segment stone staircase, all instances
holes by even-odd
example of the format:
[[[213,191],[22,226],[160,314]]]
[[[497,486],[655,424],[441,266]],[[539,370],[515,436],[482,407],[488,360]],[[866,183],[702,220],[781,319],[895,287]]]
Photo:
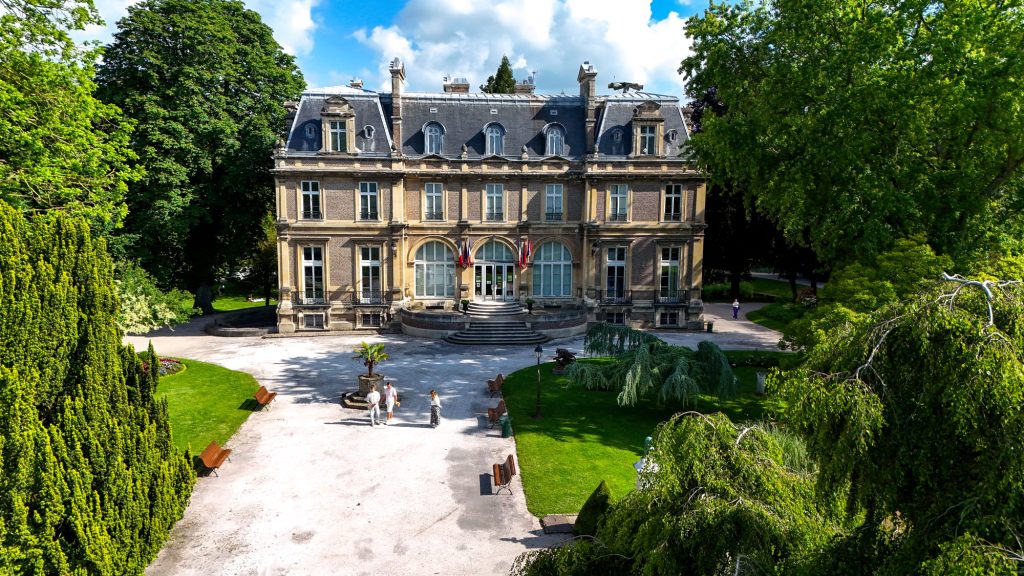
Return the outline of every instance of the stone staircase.
[[[466,313],[472,318],[468,329],[450,335],[445,340],[454,344],[473,345],[522,345],[542,343],[548,341],[548,337],[527,327],[526,322],[521,319],[525,312],[518,302],[487,302],[471,302]]]

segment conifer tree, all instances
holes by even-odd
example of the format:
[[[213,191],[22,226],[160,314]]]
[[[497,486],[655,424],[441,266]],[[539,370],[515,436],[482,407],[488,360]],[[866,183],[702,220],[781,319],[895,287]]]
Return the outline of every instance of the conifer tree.
[[[508,57],[503,55],[501,62],[495,74],[488,77],[487,82],[480,87],[482,92],[500,94],[510,94],[514,93],[516,84]]]

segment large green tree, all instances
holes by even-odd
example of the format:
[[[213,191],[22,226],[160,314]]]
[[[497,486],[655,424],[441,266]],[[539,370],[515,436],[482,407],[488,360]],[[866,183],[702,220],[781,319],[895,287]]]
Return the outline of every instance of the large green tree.
[[[130,187],[128,198],[130,212],[126,226],[143,267],[163,284],[195,288],[211,282],[219,269],[236,264],[263,238],[262,217],[273,208],[271,159],[274,142],[280,137],[286,112],[281,103],[298,97],[305,84],[291,56],[285,54],[259,16],[237,0],[147,0],[130,8],[127,16],[119,22],[114,42],[107,47],[97,75],[102,98],[121,107],[138,124],[132,143],[147,176]]]
[[[24,211],[62,211],[81,214],[88,218],[95,233],[105,235],[120,225],[126,214],[125,197],[128,182],[138,178],[138,172],[127,165],[134,156],[129,146],[130,122],[125,122],[116,107],[101,102],[94,97],[93,66],[98,51],[77,47],[67,33],[101,22],[91,0],[0,0],[0,198]]]
[[[508,57],[503,55],[501,62],[495,74],[488,77],[487,81],[480,88],[482,92],[500,94],[511,94],[515,92],[516,83]]]
[[[173,449],[165,400],[156,396],[156,363],[150,354],[148,371],[130,346],[123,345],[116,321],[117,305],[110,262],[103,239],[94,239],[84,219],[49,213],[29,220],[0,201],[0,472],[0,574],[35,576],[60,574],[139,575],[155,556],[187,504],[195,474],[188,459]]]
[[[693,54],[681,63],[690,93],[697,97],[714,88],[726,112],[707,116],[692,143],[704,168],[716,179],[749,193],[754,208],[773,219],[795,241],[808,229],[807,241],[828,265],[867,260],[900,238],[923,233],[932,247],[962,264],[991,252],[1019,249],[1023,231],[1019,215],[1023,204],[1021,165],[1024,160],[1024,14],[1020,1],[884,2],[778,0],[717,4],[689,21],[686,32],[693,37]]]

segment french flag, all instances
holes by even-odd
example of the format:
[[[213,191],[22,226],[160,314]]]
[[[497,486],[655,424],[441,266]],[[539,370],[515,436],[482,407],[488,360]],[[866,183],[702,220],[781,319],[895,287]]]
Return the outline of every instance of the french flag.
[[[460,267],[464,266],[463,255],[463,246],[461,240],[457,240],[457,247],[456,264]]]

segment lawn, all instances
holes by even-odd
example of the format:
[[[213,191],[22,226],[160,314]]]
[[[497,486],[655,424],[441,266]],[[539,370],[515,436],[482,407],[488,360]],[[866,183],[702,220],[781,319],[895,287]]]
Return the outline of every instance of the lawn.
[[[175,447],[180,450],[190,449],[193,455],[199,454],[213,439],[222,445],[230,438],[251,413],[252,395],[259,387],[252,375],[193,360],[181,359],[187,368],[178,374],[162,377],[158,385],[158,393],[167,397],[172,439]]]
[[[641,458],[644,438],[652,435],[657,425],[671,417],[677,410],[656,406],[649,401],[632,408],[618,407],[615,392],[599,392],[567,387],[568,379],[551,374],[553,363],[541,364],[542,418],[534,421],[537,384],[535,367],[524,368],[508,376],[502,390],[513,423],[523,484],[530,512],[538,516],[555,513],[576,513],[601,480],[606,480],[616,498],[635,488],[636,474],[632,464]],[[740,381],[740,393],[735,399],[723,401],[703,397],[696,408],[703,412],[722,411],[735,421],[760,420],[770,403],[752,395],[756,385],[756,370],[752,368],[736,368],[736,374]]]
[[[787,326],[793,321],[800,318],[806,313],[808,309],[798,304],[790,302],[777,302],[766,305],[758,310],[752,311],[746,314],[747,319],[753,322],[771,329],[779,331],[784,331]]]
[[[252,302],[248,300],[248,295],[222,295],[217,297],[213,302],[213,306],[216,312],[225,312],[260,307],[266,305],[265,301]],[[269,306],[276,306],[277,301],[271,298]]]

